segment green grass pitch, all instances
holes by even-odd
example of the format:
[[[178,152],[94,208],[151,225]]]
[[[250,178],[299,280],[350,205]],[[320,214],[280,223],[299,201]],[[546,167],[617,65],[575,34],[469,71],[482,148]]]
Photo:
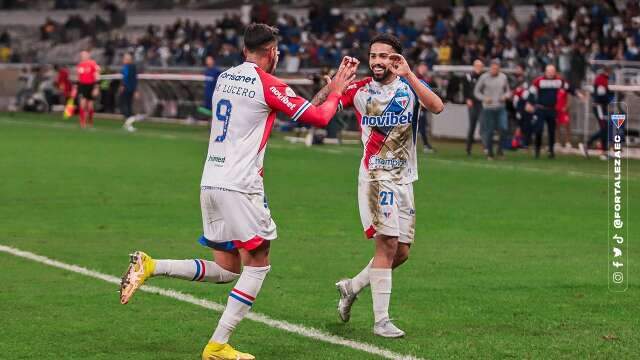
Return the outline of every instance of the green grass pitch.
[[[535,160],[523,153],[508,153],[506,160],[489,163],[479,155],[467,159],[460,144],[437,143],[438,154],[419,157],[420,181],[415,184],[417,222],[416,241],[408,263],[394,273],[391,315],[408,336],[396,341],[373,337],[370,291],[366,290],[355,304],[351,323],[343,324],[337,319],[335,280],[357,273],[372,255],[372,244],[363,237],[357,210],[356,183],[361,146],[322,146],[311,148],[286,143],[276,133],[269,144],[265,164],[265,186],[280,238],[272,245],[272,269],[254,306],[256,312],[397,352],[432,359],[636,359],[640,357],[640,293],[636,284],[640,275],[640,247],[636,246],[640,211],[640,162],[630,161],[630,288],[624,294],[607,291],[607,183],[605,162],[574,157]],[[137,134],[122,131],[118,122],[99,120],[95,131],[81,131],[75,123],[48,115],[0,114],[0,243],[119,277],[127,265],[129,251],[141,248],[157,258],[210,258],[210,252],[195,242],[201,232],[199,184],[208,135],[207,129],[142,123]],[[0,359],[196,359],[211,335],[220,313],[157,295],[138,293],[126,307],[119,304],[117,286],[0,252]],[[376,359],[374,355],[294,335],[249,321],[242,322],[230,342],[262,359]],[[154,278],[150,284],[223,303],[231,286]]]

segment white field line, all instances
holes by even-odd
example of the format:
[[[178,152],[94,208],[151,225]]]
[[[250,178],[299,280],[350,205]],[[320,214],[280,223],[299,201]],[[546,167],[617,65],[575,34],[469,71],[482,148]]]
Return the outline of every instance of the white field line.
[[[426,161],[431,161],[460,166],[511,171],[522,171],[541,174],[599,179],[607,180],[607,174],[601,174],[587,173],[575,170],[561,171],[537,167],[533,167],[520,165],[493,164],[482,162],[457,161],[453,160],[433,158],[430,158]],[[135,133],[129,133],[123,130],[115,128],[116,129],[94,129],[89,131],[121,134],[125,136],[138,136],[152,138],[159,138],[172,140],[183,139],[202,141],[206,141],[205,137],[186,134],[165,134],[160,130],[145,129]],[[20,120],[0,119],[0,123],[34,126],[35,127],[54,128],[80,130],[75,123],[45,123],[28,120]],[[359,153],[363,150],[359,148],[332,148],[318,147],[313,150],[332,154]],[[294,149],[298,149],[303,148],[299,145],[293,144],[278,144],[270,143],[267,148]],[[636,181],[636,178],[631,178],[630,181]],[[425,160],[421,158],[421,163]]]
[[[420,360],[424,359],[413,356],[400,354],[377,346],[348,339],[326,333],[317,329],[295,324],[280,320],[273,319],[263,314],[251,312],[245,318],[264,324],[270,327],[282,330],[308,338],[365,352],[389,359]],[[26,251],[0,244],[0,251],[9,254],[36,262],[115,284],[120,284],[120,278],[88,269],[80,266],[65,263]],[[160,295],[180,301],[188,303],[219,312],[224,310],[224,305],[177,291],[148,285],[145,285],[140,288],[141,291]]]

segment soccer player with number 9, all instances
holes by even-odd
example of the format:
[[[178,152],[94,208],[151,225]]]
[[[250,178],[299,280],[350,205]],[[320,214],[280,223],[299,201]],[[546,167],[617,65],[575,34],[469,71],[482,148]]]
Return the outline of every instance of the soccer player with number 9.
[[[264,24],[252,24],[247,27],[244,37],[245,62],[224,72],[219,76],[212,98],[213,119],[209,146],[202,177],[200,198],[204,232],[199,242],[213,249],[215,262],[198,259],[184,260],[155,260],[139,250],[131,256],[131,263],[122,280],[121,291],[121,303],[126,304],[132,295],[147,278],[154,276],[169,276],[188,280],[227,283],[238,279],[228,298],[227,305],[209,342],[202,353],[202,360],[255,359],[252,355],[237,351],[228,344],[229,337],[237,325],[250,310],[270,269],[269,254],[270,244],[277,236],[275,224],[268,208],[263,186],[263,162],[268,138],[278,111],[282,112],[293,120],[320,127],[326,126],[337,111],[339,100],[346,87],[355,77],[357,61],[341,66],[331,83],[326,101],[319,107],[296,95],[292,89],[273,75],[278,61],[277,30]]]

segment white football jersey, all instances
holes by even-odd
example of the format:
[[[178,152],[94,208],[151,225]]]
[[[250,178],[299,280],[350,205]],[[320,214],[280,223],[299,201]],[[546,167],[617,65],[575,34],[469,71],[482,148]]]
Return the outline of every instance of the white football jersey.
[[[360,166],[359,176],[361,180],[368,181],[388,180],[400,184],[406,184],[418,180],[416,146],[418,119],[421,106],[415,92],[404,78],[398,77],[390,84],[384,85],[368,77],[362,80],[350,84],[340,100],[340,108],[353,106],[361,131],[361,137],[364,147],[363,157]],[[423,81],[424,86],[430,89],[428,85]]]
[[[303,98],[297,96],[291,88],[274,76],[265,72],[254,63],[246,62],[240,65],[227,70],[218,77],[212,98],[212,109],[213,115],[208,153],[205,162],[201,183],[202,187],[218,187],[246,193],[263,193],[263,164],[265,149],[277,112],[281,111],[295,121],[299,119],[311,123],[317,122],[322,118],[330,119],[335,112],[338,99],[337,93],[333,100],[333,112],[324,113],[322,108],[317,108]]]

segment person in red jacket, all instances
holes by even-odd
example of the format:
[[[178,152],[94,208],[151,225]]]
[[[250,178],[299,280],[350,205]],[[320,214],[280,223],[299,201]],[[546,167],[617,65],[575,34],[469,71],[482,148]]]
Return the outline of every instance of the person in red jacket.
[[[564,144],[565,148],[569,149],[573,148],[570,141],[570,117],[569,110],[570,104],[569,100],[568,93],[564,88],[559,89],[557,94],[556,111],[557,116],[556,117],[557,128],[556,129],[557,132],[556,137],[561,144]]]
[[[56,85],[62,97],[65,102],[71,96],[72,88],[72,84],[70,78],[69,70],[64,66],[57,66],[57,64],[54,68],[57,72],[56,81]]]
[[[94,102],[94,98],[98,91],[97,82],[99,79],[100,68],[92,58],[88,51],[81,51],[80,58],[81,59],[76,68],[78,80],[78,90],[80,97],[80,106],[79,110],[80,124],[81,128],[86,128],[87,116],[89,125],[93,127]]]

